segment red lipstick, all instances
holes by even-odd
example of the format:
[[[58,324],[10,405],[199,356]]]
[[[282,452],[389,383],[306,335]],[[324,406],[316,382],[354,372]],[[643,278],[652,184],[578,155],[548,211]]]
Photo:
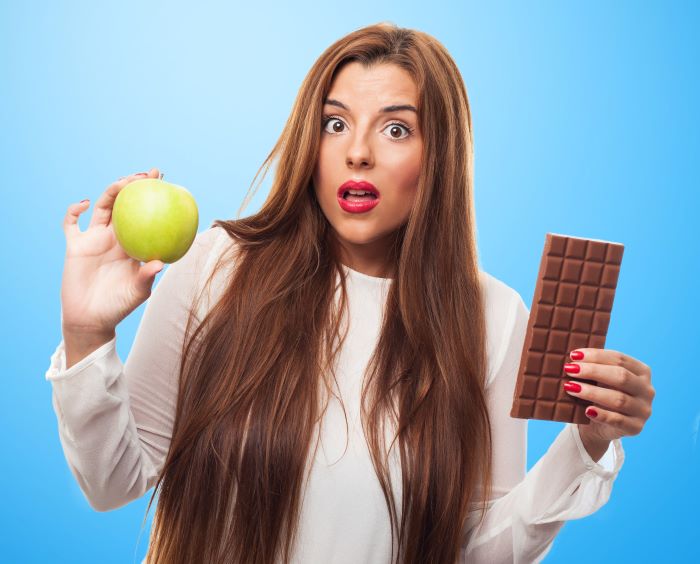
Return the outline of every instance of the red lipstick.
[[[351,213],[363,213],[371,210],[379,203],[380,197],[379,191],[370,182],[350,180],[341,185],[337,192],[337,197],[340,207],[345,211]],[[349,194],[350,190],[358,192],[363,192],[371,194],[362,196]],[[346,193],[350,199],[346,199]]]

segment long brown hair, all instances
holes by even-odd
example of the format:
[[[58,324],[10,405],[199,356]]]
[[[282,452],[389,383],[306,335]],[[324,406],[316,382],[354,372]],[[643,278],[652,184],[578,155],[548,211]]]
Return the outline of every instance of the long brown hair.
[[[170,448],[151,500],[159,493],[149,553],[149,564],[203,562],[270,563],[291,559],[304,485],[313,459],[313,437],[324,412],[324,389],[330,391],[334,360],[345,336],[339,331],[347,299],[344,273],[333,233],[315,197],[312,174],[319,151],[323,101],[338,70],[352,60],[367,66],[389,62],[409,71],[419,89],[418,111],[424,146],[417,196],[408,221],[396,233],[391,260],[396,274],[390,285],[379,339],[363,382],[362,423],[374,467],[388,506],[393,541],[398,534],[398,563],[451,563],[457,559],[467,513],[476,506],[483,512],[491,491],[491,431],[485,399],[485,323],[479,279],[473,203],[473,155],[471,118],[466,90],[458,68],[442,44],[426,33],[382,23],[358,29],[334,43],[318,58],[304,80],[282,134],[255,177],[279,160],[271,191],[259,212],[243,219],[213,221],[232,239],[207,281],[208,286],[219,267],[234,265],[220,298],[196,324],[192,307],[182,348],[178,399]],[[388,454],[397,441],[401,470],[401,515],[399,520],[388,468]],[[384,425],[389,424],[394,438],[387,449]]]

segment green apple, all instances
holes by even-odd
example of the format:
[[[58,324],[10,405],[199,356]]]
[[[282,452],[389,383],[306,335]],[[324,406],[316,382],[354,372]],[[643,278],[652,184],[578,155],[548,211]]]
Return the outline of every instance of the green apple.
[[[123,187],[117,196],[112,211],[112,223],[117,240],[127,255],[142,262],[157,260],[167,263],[172,263],[184,256],[194,240],[197,233],[199,220],[198,207],[192,194],[184,187],[154,178],[137,179]]]

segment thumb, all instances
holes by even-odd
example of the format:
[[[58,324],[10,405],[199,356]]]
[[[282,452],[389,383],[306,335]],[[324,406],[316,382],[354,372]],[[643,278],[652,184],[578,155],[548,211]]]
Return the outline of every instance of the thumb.
[[[137,275],[137,284],[140,290],[146,293],[150,293],[155,277],[164,267],[164,262],[157,260],[153,260],[142,265],[141,266]]]

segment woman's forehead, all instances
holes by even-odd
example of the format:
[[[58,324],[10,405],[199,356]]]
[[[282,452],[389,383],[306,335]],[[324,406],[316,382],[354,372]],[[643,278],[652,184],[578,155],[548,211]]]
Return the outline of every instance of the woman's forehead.
[[[373,105],[381,104],[381,108],[394,105],[417,105],[417,87],[411,75],[404,69],[394,64],[384,63],[367,67],[358,62],[352,62],[343,67],[333,81],[326,98],[341,102],[345,107],[344,109],[353,109],[351,102],[359,103],[371,101]]]

